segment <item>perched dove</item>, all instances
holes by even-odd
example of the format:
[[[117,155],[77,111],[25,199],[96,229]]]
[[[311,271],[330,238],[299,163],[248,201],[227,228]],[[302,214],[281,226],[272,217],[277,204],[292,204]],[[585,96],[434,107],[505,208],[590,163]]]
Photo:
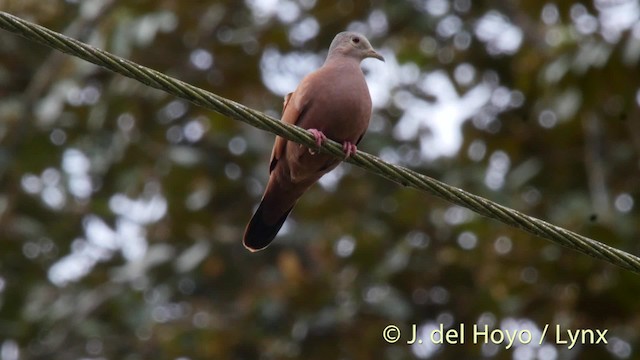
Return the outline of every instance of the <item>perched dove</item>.
[[[342,32],[336,35],[330,46],[327,57],[322,67],[304,78],[295,91],[285,96],[282,121],[308,129],[314,136],[318,147],[328,138],[343,144],[343,150],[347,158],[356,152],[356,146],[362,138],[368,127],[372,107],[370,95],[360,64],[363,59],[371,57],[384,61],[383,57],[373,49],[366,37],[354,32]],[[335,168],[341,162],[332,156],[314,151],[280,137],[276,137],[271,157],[270,168],[270,177],[260,204],[245,230],[243,244],[249,251],[258,251],[269,245],[277,234],[296,202],[305,191],[325,174]]]

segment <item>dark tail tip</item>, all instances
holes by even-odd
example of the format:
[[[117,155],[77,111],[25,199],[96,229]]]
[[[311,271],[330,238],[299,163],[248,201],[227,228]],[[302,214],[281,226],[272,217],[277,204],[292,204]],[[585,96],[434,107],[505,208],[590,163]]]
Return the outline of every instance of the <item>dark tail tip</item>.
[[[261,203],[251,219],[245,230],[243,240],[243,244],[245,248],[252,252],[256,252],[265,248],[271,243],[281,228],[292,208],[287,211],[273,224],[269,224],[264,221],[263,208],[263,203]]]

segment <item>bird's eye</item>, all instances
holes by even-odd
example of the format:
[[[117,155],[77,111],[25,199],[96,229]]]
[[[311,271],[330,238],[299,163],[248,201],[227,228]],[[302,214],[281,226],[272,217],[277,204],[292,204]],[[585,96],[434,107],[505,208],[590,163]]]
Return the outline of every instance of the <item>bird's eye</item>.
[[[352,37],[352,41],[354,44],[358,44],[360,42],[360,38],[358,37],[354,37],[353,39]]]

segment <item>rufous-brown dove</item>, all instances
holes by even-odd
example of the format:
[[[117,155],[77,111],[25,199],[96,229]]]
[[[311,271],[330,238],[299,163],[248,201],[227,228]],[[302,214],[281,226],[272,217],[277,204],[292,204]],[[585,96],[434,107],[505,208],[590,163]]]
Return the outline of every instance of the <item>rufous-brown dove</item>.
[[[360,63],[363,59],[371,57],[384,61],[383,57],[373,49],[366,37],[354,32],[341,32],[335,36],[330,46],[327,57],[322,67],[305,77],[294,92],[285,97],[282,121],[308,129],[314,136],[319,147],[327,138],[343,144],[343,150],[347,158],[356,152],[356,146],[362,138],[368,126],[372,108],[370,95]],[[321,153],[289,141],[278,136],[273,147],[270,165],[270,177],[260,204],[247,226],[245,230],[243,244],[249,251],[258,251],[269,245],[275,237],[295,204],[302,194],[325,174],[335,168],[341,162],[333,156]]]

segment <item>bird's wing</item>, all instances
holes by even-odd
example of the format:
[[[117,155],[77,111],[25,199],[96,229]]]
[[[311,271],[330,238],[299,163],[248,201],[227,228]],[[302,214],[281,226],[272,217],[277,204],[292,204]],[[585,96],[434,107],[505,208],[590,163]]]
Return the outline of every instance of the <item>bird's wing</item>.
[[[313,78],[313,74],[310,74],[302,80],[297,89],[293,92],[286,95],[284,99],[283,108],[282,121],[286,123],[294,125],[298,124],[308,104],[307,90],[310,82]],[[271,174],[277,163],[285,153],[287,139],[277,136],[274,143],[271,156],[269,171]]]

